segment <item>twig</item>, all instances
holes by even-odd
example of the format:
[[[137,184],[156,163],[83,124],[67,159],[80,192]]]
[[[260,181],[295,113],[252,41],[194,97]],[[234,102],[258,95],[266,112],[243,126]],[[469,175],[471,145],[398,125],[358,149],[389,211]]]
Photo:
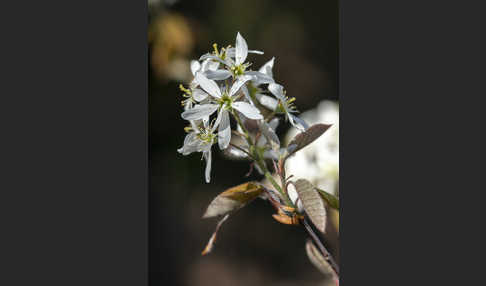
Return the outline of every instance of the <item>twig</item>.
[[[309,224],[306,218],[304,218],[303,221],[305,228],[320,250],[324,257],[328,261],[338,277],[339,279],[339,267],[335,261],[332,256],[327,250],[319,238],[312,229],[312,228]]]

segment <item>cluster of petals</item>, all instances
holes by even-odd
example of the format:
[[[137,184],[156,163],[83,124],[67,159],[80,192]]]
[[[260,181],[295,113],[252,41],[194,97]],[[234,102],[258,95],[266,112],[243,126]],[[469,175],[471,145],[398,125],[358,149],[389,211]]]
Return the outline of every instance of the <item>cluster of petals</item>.
[[[230,115],[246,120],[255,120],[266,138],[272,138],[280,145],[274,130],[276,126],[269,126],[257,106],[262,106],[277,113],[283,113],[290,123],[301,130],[308,128],[306,123],[294,115],[295,111],[286,97],[282,86],[274,82],[272,70],[275,58],[271,59],[257,71],[249,70],[250,64],[245,62],[249,53],[258,54],[264,53],[256,50],[249,50],[245,39],[238,33],[236,38],[235,47],[229,47],[221,49],[221,53],[215,48],[215,53],[208,53],[200,57],[199,61],[193,60],[190,67],[194,77],[190,84],[190,99],[185,102],[181,117],[190,122],[189,131],[185,138],[183,146],[177,150],[182,154],[186,155],[196,152],[202,152],[207,164],[205,174],[206,182],[210,183],[211,161],[211,147],[217,142],[221,150],[228,148],[231,140],[231,133]],[[251,85],[255,91],[251,96],[248,87]],[[257,142],[261,145],[266,144],[268,140]],[[267,87],[266,91],[263,86]]]

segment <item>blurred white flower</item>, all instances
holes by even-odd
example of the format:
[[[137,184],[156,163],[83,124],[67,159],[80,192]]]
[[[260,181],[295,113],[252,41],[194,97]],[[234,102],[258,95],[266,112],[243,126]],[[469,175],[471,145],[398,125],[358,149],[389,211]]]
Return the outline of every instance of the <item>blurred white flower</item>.
[[[311,144],[301,150],[287,160],[286,167],[288,175],[293,175],[297,178],[304,178],[308,180],[317,187],[333,194],[338,193],[339,177],[339,106],[336,102],[324,100],[316,108],[300,114],[302,118],[311,125],[318,123],[332,124],[332,126],[319,138]],[[290,129],[286,136],[285,140],[288,142],[299,132],[294,129]]]

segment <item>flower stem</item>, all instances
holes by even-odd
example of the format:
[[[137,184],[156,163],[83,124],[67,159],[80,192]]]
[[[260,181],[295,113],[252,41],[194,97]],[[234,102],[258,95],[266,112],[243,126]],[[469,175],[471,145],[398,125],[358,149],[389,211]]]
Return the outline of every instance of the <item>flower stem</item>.
[[[248,131],[242,122],[238,114],[234,111],[232,113],[236,120],[238,124],[244,132],[244,136],[249,146],[249,149],[253,159],[264,173],[265,176],[277,190],[282,196],[287,206],[293,206],[293,205],[288,196],[286,192],[284,192],[282,188],[275,180],[272,176],[267,167],[264,159],[258,151],[253,152],[250,150],[256,150],[256,144],[252,141]]]

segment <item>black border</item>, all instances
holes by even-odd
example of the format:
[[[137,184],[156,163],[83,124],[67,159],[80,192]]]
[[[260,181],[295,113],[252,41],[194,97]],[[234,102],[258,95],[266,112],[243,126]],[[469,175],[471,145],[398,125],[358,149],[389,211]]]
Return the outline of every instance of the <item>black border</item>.
[[[1,183],[2,241],[1,262],[4,267],[0,279],[0,285],[148,285],[147,228],[148,163],[147,154],[147,1],[86,1],[68,2],[53,2],[11,3],[17,6],[2,9],[4,37],[2,41],[2,67],[5,76],[2,85],[2,97],[10,102],[2,105],[2,178]]]
[[[0,278],[0,285],[147,285],[147,4],[143,1],[82,2],[74,3],[19,2],[15,9],[1,9],[8,16],[13,16],[6,28],[2,48],[4,76],[2,97],[11,102],[2,106],[2,197],[2,264],[6,266]],[[421,285],[428,279],[432,285],[469,285],[475,271],[469,268],[464,254],[473,253],[478,249],[464,250],[474,237],[463,234],[469,229],[479,229],[468,224],[477,214],[461,218],[457,207],[465,206],[470,210],[482,210],[469,195],[463,195],[464,189],[481,192],[481,182],[472,181],[481,169],[471,169],[467,159],[476,159],[484,144],[469,135],[482,134],[482,106],[471,101],[486,94],[477,67],[484,49],[480,42],[483,37],[482,9],[461,2],[453,5],[428,1],[371,1],[341,0],[340,95],[341,119],[341,229],[341,285]]]

